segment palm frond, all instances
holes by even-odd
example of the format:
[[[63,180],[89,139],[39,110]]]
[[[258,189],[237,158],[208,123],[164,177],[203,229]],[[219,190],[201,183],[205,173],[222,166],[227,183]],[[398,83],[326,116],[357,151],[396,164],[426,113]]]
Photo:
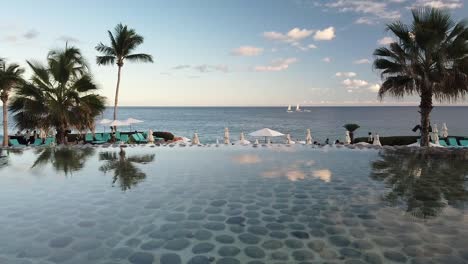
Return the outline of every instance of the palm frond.
[[[142,54],[132,54],[125,57],[126,60],[133,62],[148,62],[152,63],[153,61],[153,59],[151,55],[140,53]]]

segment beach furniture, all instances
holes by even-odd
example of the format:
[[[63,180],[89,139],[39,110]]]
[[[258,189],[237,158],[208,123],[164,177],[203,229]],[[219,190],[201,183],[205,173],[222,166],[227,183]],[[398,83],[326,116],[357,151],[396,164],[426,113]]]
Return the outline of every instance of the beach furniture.
[[[459,146],[456,138],[448,138],[448,142],[450,147],[457,147]]]
[[[464,139],[466,140],[461,140],[459,141],[461,146],[466,147],[468,147],[468,140]]]
[[[25,145],[20,144],[17,139],[10,139],[9,142],[12,147],[24,147]]]
[[[115,132],[115,137],[117,141],[120,141],[121,137],[121,133],[118,131]]]
[[[146,143],[147,143],[147,139],[146,138],[143,134],[139,133],[137,133],[137,135],[140,139],[141,142]]]
[[[129,138],[128,134],[122,134],[120,135],[118,140],[124,143],[127,143],[129,139]]]
[[[37,146],[42,145],[43,141],[42,139],[38,138],[33,142],[34,147],[35,146]]]
[[[89,133],[88,132],[85,136],[85,142],[89,142],[90,143],[94,141],[93,135]]]
[[[104,140],[102,141],[108,142],[111,138],[111,137],[110,133],[103,133],[102,139]]]
[[[46,138],[44,142],[44,146],[51,146],[54,142],[55,144],[55,138],[51,137],[47,137],[49,138]]]
[[[440,145],[444,147],[448,147],[448,145],[444,139],[441,139],[439,142]]]
[[[147,143],[147,141],[143,136],[141,133],[135,133],[131,135],[132,140],[136,142],[137,143]]]

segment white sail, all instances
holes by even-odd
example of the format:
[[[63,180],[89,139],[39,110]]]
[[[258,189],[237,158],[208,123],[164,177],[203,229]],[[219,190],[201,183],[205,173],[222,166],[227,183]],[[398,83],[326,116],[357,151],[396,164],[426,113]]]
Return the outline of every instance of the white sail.
[[[301,111],[299,104],[296,105],[296,110],[297,112]]]
[[[288,112],[292,112],[291,107],[291,105],[289,105],[287,111]]]

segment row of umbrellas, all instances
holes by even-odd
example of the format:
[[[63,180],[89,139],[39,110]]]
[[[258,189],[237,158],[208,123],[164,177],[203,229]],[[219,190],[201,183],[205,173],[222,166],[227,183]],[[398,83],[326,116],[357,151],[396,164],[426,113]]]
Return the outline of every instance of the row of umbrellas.
[[[103,119],[99,121],[98,120],[98,124],[113,126],[126,126],[131,125],[137,123],[143,123],[144,121],[132,118],[129,118],[125,120],[117,120]]]

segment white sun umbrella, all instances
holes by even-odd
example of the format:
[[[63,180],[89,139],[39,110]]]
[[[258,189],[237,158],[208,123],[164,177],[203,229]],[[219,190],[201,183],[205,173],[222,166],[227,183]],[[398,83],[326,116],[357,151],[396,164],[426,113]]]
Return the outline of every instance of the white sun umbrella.
[[[286,144],[295,144],[295,141],[292,141],[289,133],[287,134],[286,135]]]
[[[101,125],[111,124],[110,123],[114,120],[106,119],[102,119],[97,122],[97,123]],[[105,127],[107,126],[103,126],[104,128],[104,133],[105,131]]]
[[[433,124],[432,129],[431,138],[433,142],[434,143],[438,145],[439,145],[439,136],[438,131],[437,124]]]
[[[446,123],[443,123],[441,131],[442,135],[443,138],[447,138],[448,136],[448,129]]]
[[[142,120],[137,119],[133,118],[129,118],[124,121],[129,125],[130,125],[130,131],[132,130],[131,127],[132,124],[141,123],[145,122]]]
[[[312,145],[312,140],[311,131],[310,129],[307,129],[306,136],[306,144],[310,145],[311,143]]]
[[[380,140],[379,136],[380,135],[376,134],[373,141],[373,145],[378,146],[382,146]]]
[[[200,144],[200,139],[199,141],[198,133],[194,133],[193,140],[192,138],[192,143],[193,145],[197,145]]]
[[[245,139],[244,133],[242,131],[240,134],[240,139],[234,143],[236,144],[243,145],[247,145],[251,144],[251,142]]]
[[[118,120],[114,120],[112,121],[109,123],[107,123],[111,126],[117,126],[115,127],[121,126],[125,126],[129,125],[126,121]]]
[[[346,131],[345,134],[345,144],[350,144],[351,142],[350,134],[349,131]]]
[[[251,133],[248,135],[255,137],[263,137],[265,138],[265,142],[269,142],[269,138],[272,137],[284,136],[285,135],[277,131],[269,129],[270,128],[264,128],[257,131]]]
[[[230,144],[230,140],[229,137],[230,137],[229,133],[229,129],[226,127],[224,130],[224,144]]]
[[[154,140],[153,131],[150,129],[148,132],[147,141],[151,143],[152,143],[156,140]]]

